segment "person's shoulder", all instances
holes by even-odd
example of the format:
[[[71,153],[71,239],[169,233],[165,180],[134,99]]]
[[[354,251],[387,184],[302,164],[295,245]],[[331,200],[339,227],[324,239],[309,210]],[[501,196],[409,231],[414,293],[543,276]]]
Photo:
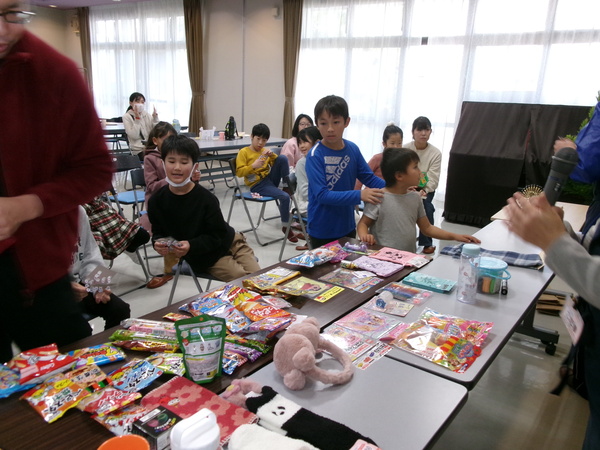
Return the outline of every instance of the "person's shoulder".
[[[426,149],[433,153],[440,154],[441,156],[441,150],[435,146],[432,146],[434,145],[428,143],[428,148]]]
[[[381,152],[372,156],[370,160],[369,159],[369,164],[375,163],[379,165],[380,165],[381,161],[382,161],[383,153]]]
[[[45,76],[49,78],[52,74],[56,74],[55,78],[60,79],[63,83],[65,80],[61,77],[69,77],[75,74],[80,77],[79,71],[73,61],[56,50],[39,38],[28,31],[25,31],[21,39],[15,46],[15,50],[25,56],[30,63],[41,71],[45,71]]]

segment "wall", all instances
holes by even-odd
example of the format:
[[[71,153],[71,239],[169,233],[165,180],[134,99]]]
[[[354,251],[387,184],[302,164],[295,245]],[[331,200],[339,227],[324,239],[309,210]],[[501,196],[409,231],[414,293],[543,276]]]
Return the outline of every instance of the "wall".
[[[81,47],[79,37],[73,30],[71,26],[71,20],[76,14],[76,10],[60,10],[52,8],[38,7],[32,9],[36,12],[36,16],[27,27],[31,32],[43,40],[58,51],[70,58],[75,62],[78,67],[82,67]]]
[[[234,115],[239,131],[250,132],[253,125],[260,122],[266,123],[270,127],[272,136],[281,136],[284,99],[283,60],[283,17],[282,0],[207,0],[205,12],[205,79],[207,120],[210,125],[222,129],[230,116]],[[273,17],[273,7],[279,7],[279,17]]]
[[[234,115],[239,131],[250,132],[253,125],[260,122],[267,123],[273,136],[281,137],[284,98],[283,55],[283,11],[282,0],[206,0],[204,19],[205,82],[207,123],[223,130],[230,115]],[[39,7],[34,10],[38,14],[28,27],[35,34],[55,48],[75,61],[78,66],[82,67],[79,37],[72,31],[71,20],[76,10],[61,10]],[[279,17],[273,17],[273,7],[278,7]]]

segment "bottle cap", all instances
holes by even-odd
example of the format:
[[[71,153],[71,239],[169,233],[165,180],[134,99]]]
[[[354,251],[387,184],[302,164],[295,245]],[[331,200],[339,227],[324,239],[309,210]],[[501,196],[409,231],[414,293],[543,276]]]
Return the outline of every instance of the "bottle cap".
[[[479,256],[480,252],[480,246],[473,244],[464,244],[462,250],[462,254],[466,255],[467,256],[474,257]]]

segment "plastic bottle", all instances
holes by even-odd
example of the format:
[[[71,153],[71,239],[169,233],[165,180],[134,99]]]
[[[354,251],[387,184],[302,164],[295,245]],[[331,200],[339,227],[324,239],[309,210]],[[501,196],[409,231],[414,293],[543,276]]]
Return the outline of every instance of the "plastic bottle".
[[[480,262],[480,246],[473,244],[464,244],[462,250],[460,261],[460,267],[458,275],[457,289],[456,294],[459,301],[466,303],[475,303],[476,297],[478,279]]]
[[[173,120],[172,124],[178,134],[181,132],[181,127],[180,123],[178,119],[173,119]]]

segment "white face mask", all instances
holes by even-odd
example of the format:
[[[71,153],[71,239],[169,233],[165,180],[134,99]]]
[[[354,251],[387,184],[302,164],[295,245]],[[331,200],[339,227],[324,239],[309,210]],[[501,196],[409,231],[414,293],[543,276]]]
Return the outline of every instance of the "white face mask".
[[[194,172],[196,169],[198,165],[198,163],[194,164],[194,165],[190,174],[183,182],[179,183],[177,183],[171,180],[168,176],[167,174],[166,179],[166,180],[169,185],[177,188],[186,186],[191,180],[191,176]],[[165,171],[166,173],[166,169],[164,161],[163,160],[163,167],[165,167]]]
[[[145,108],[145,104],[141,103],[135,103],[134,106],[134,108],[137,113],[141,113],[143,112]]]

